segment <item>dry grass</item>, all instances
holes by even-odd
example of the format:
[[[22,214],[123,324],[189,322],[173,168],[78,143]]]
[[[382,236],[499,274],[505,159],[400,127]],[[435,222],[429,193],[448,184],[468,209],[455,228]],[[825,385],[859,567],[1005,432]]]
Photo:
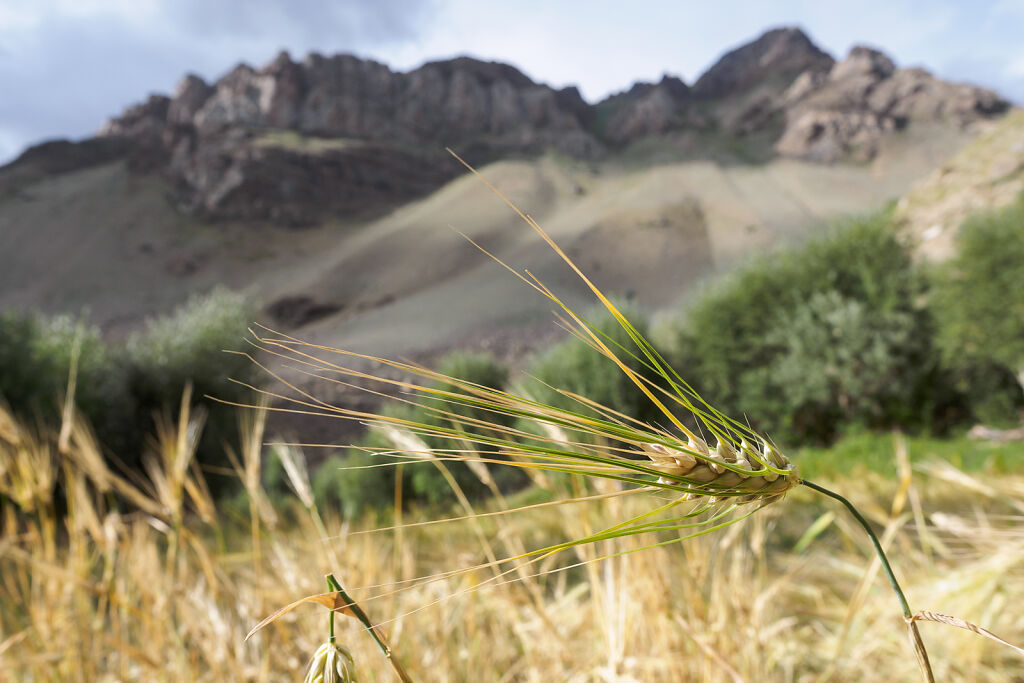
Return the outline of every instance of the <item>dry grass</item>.
[[[888,587],[875,580],[862,531],[839,515],[804,553],[793,550],[800,536],[830,508],[803,491],[720,534],[630,553],[659,539],[629,536],[583,546],[501,577],[486,567],[404,587],[410,579],[484,564],[491,554],[508,555],[590,533],[657,506],[657,496],[606,496],[590,502],[529,509],[512,516],[477,517],[465,522],[369,533],[378,520],[345,525],[333,513],[299,501],[275,509],[261,496],[243,520],[217,513],[187,452],[199,422],[185,410],[162,431],[147,481],[130,482],[105,468],[80,418],[73,420],[63,444],[57,434],[31,432],[0,411],[0,485],[4,532],[0,545],[0,666],[9,680],[298,680],[325,635],[325,611],[309,607],[294,611],[245,643],[244,635],[269,609],[322,589],[322,575],[332,571],[390,636],[392,646],[415,680],[516,681],[731,681],[912,680],[916,675]],[[881,527],[913,603],[983,623],[1013,642],[1024,640],[1024,620],[1016,607],[1024,598],[1023,478],[970,478],[947,466],[935,466],[908,488],[883,479],[842,482],[842,488]],[[1024,675],[1024,659],[970,634],[926,624],[924,631],[939,680],[1003,681]],[[357,622],[339,621],[338,637],[354,656],[361,680],[393,680],[391,669]],[[118,514],[112,507],[113,496],[133,501],[135,511]],[[251,494],[253,458],[239,462]],[[615,482],[606,482],[591,495],[617,494]],[[66,497],[66,506],[53,506],[55,491]]]

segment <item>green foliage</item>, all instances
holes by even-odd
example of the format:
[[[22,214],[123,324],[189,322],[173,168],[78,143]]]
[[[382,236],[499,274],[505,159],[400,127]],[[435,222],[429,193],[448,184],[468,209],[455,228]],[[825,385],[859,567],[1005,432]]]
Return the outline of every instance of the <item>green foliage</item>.
[[[486,353],[460,351],[450,354],[443,359],[437,369],[439,373],[493,389],[502,389],[508,384],[508,369]],[[439,413],[428,400],[415,410],[414,419],[426,425],[487,435],[489,430],[477,428],[472,421],[481,421],[503,426],[512,425],[513,418],[470,406],[444,406],[451,414]],[[411,467],[410,491],[413,498],[433,503],[452,499],[451,486],[438,468],[432,465],[418,464]],[[487,494],[488,488],[476,473],[464,462],[446,462],[444,465],[458,485],[469,498],[476,498]],[[522,484],[522,472],[516,468],[488,465],[489,472],[499,486],[517,486]],[[427,436],[423,438],[430,449],[451,449],[453,442],[443,437]],[[479,449],[482,457],[496,457],[493,448],[478,444],[473,446]],[[438,390],[451,392],[458,391],[458,387],[444,383],[437,383]]]
[[[897,462],[894,452],[894,438],[892,434],[855,430],[841,435],[837,441],[826,448],[809,446],[798,449],[790,454],[803,476],[811,480],[822,478],[844,479],[857,476],[864,471],[874,472],[892,478],[897,477]],[[941,439],[923,435],[905,437],[907,450],[911,464],[937,460],[946,461],[967,472],[1018,473],[1024,470],[1024,442],[995,442],[969,439],[962,435]]]
[[[171,314],[151,320],[143,331],[132,336],[126,344],[129,389],[135,401],[138,422],[148,434],[152,430],[154,413],[175,409],[187,383],[192,383],[194,400],[208,408],[208,417],[197,455],[199,461],[206,465],[227,466],[224,444],[237,440],[235,408],[206,400],[206,394],[230,401],[244,400],[249,390],[229,380],[253,381],[257,369],[249,359],[241,355],[225,352],[246,350],[244,339],[253,312],[242,295],[218,288],[207,294],[193,297]]]
[[[76,402],[101,434],[110,434],[124,428],[131,402],[124,385],[124,374],[116,356],[103,342],[97,329],[69,316],[45,317],[34,314],[3,312],[0,316],[0,396],[20,415],[54,423],[58,420],[62,398],[66,392],[73,354],[77,352],[77,375]]]
[[[347,456],[331,456],[322,463],[314,475],[312,483],[314,496],[318,507],[340,509],[345,516],[351,518],[357,517],[367,509],[385,510],[393,504],[396,469],[392,467],[370,467],[382,464],[384,456],[374,456],[356,449],[350,449]]]
[[[57,424],[61,397],[66,391],[73,349],[78,348],[76,403],[93,425],[100,443],[130,467],[138,467],[146,439],[154,430],[154,413],[177,410],[185,384],[193,382],[195,403],[203,402],[210,411],[198,456],[201,463],[224,465],[224,445],[237,439],[235,410],[205,401],[204,393],[235,400],[244,398],[244,389],[228,382],[228,376],[244,380],[253,378],[254,366],[244,357],[223,353],[224,349],[242,349],[251,312],[241,296],[221,290],[191,300],[172,315],[151,321],[144,332],[135,335],[124,345],[104,343],[98,330],[68,316],[47,317],[11,312],[0,313],[0,396],[23,418]]]
[[[802,433],[828,439],[839,424],[862,424],[872,426],[913,423],[916,418],[911,399],[916,387],[927,379],[915,369],[926,351],[918,337],[922,327],[917,315],[907,310],[878,311],[870,309],[865,302],[842,297],[834,290],[814,294],[768,332],[768,342],[778,345],[779,354],[768,367],[768,382],[776,387],[780,398],[792,417],[792,424]],[[775,414],[775,419],[785,421],[787,416]],[[763,387],[755,385],[750,391],[755,393]],[[823,426],[825,433],[816,433]]]
[[[230,378],[245,379],[252,376],[254,369],[251,362],[243,356],[222,352],[245,350],[244,337],[252,312],[242,295],[218,288],[207,294],[193,297],[170,315],[150,320],[144,331],[128,339],[127,350],[139,394],[153,398],[156,403],[172,405],[179,399],[186,383],[193,382],[197,396],[210,389],[222,396]]]
[[[570,338],[552,347],[535,362],[529,373],[537,380],[528,382],[526,389],[528,395],[543,403],[564,409],[583,412],[588,410],[583,404],[559,392],[561,390],[575,393],[639,420],[657,420],[661,416],[657,409],[639,388],[609,359],[580,339]],[[651,375],[639,360],[626,354],[639,354],[631,338],[611,314],[602,308],[592,312],[588,319],[603,337],[603,341],[624,360],[629,367],[640,374]],[[643,337],[649,337],[648,327],[643,315],[632,306],[619,306],[621,311]]]
[[[327,506],[340,509],[344,515],[351,518],[359,515],[368,509],[385,510],[393,504],[398,472],[402,475],[403,497],[409,491],[410,483],[409,469],[415,467],[434,467],[428,464],[415,464],[398,468],[406,459],[387,455],[394,447],[385,434],[379,430],[370,429],[358,447],[350,448],[344,457],[335,455],[327,459],[316,472],[313,478],[314,496],[319,506]],[[379,411],[383,415],[403,419],[412,419],[415,415],[415,409],[407,404],[388,403]]]
[[[950,356],[980,357],[996,361],[1016,371],[1024,368],[1024,194],[1014,204],[1003,210],[978,214],[967,220],[961,228],[958,239],[958,254],[937,284],[935,312],[940,324],[940,338],[944,352]]]
[[[53,353],[53,345],[45,343],[45,322],[38,316],[10,311],[0,314],[0,395],[13,407],[21,412],[33,412],[52,416],[56,414],[60,398],[66,389],[67,381],[67,362],[70,358],[70,345],[61,358]]]
[[[919,303],[925,284],[913,267],[908,250],[893,236],[886,213],[849,223],[801,247],[764,258],[743,269],[698,300],[689,311],[678,338],[680,353],[678,368],[707,399],[728,414],[748,416],[755,427],[786,440],[828,441],[843,424],[859,423],[874,427],[927,424],[934,406],[921,398],[932,394],[937,374],[937,358],[932,348],[930,319]]]
[[[939,342],[946,360],[957,371],[960,382],[975,400],[981,419],[1010,420],[1021,407],[1020,393],[1007,386],[1006,374],[1024,372],[1024,194],[1014,204],[1002,210],[976,214],[962,225],[958,238],[958,255],[953,261],[936,273],[932,309],[938,322]]]
[[[443,503],[453,500],[451,485],[433,462],[409,462],[408,458],[389,457],[386,453],[396,448],[385,431],[371,429],[358,448],[350,449],[345,458],[335,457],[325,462],[314,477],[314,492],[320,504],[339,506],[346,515],[353,516],[368,508],[383,509],[393,504],[397,472],[396,464],[401,463],[403,499],[408,502]],[[464,420],[485,420],[500,425],[511,425],[511,418],[468,406],[447,407],[451,414],[439,412],[426,398],[422,403],[415,405],[401,403],[389,404],[380,412],[385,415],[445,429],[467,429]],[[440,373],[491,388],[503,388],[508,382],[508,369],[486,353],[456,352],[444,358],[437,369]],[[442,463],[468,498],[478,498],[488,493],[488,488],[466,463],[447,461]],[[488,465],[488,469],[496,484],[503,489],[521,486],[526,478],[518,468]],[[428,448],[451,449],[452,440],[427,435],[422,437]],[[480,448],[484,457],[499,457],[484,445]],[[440,383],[434,386],[443,391],[454,391],[455,387]],[[474,429],[474,433],[487,433],[483,430]]]

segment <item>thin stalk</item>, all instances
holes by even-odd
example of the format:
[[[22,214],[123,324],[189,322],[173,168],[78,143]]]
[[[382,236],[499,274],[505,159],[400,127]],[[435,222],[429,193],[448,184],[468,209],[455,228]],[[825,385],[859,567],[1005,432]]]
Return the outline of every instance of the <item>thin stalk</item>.
[[[329,610],[329,643],[332,645],[336,644],[335,627],[335,614],[333,610]],[[328,575],[326,578],[328,590],[334,590],[334,586],[332,585],[333,575]],[[333,581],[334,585],[338,582]]]
[[[922,675],[922,679],[927,683],[934,683],[934,678],[926,650],[907,600],[884,551],[879,540],[870,525],[854,505],[847,499],[839,494],[807,480],[802,480],[801,484],[838,501],[844,505],[866,532],[874,548],[883,569],[897,597],[908,628],[908,635],[915,652]]]
[[[347,593],[341,586],[332,574],[328,574],[326,578],[329,588],[338,594],[347,604],[345,608],[367,629],[389,662],[402,683],[413,683],[411,679],[398,660],[394,657],[382,631],[372,624],[368,616],[362,609]],[[331,610],[332,617],[335,610]]]

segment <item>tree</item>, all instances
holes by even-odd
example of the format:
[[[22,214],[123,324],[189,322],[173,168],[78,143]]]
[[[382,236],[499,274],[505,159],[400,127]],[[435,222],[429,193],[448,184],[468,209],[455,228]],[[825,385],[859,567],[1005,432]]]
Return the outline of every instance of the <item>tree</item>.
[[[1013,371],[1024,388],[1024,193],[1014,204],[1004,209],[977,214],[965,221],[958,236],[958,255],[942,272],[936,283],[934,310],[940,325],[940,343],[947,358],[973,362],[996,362]]]

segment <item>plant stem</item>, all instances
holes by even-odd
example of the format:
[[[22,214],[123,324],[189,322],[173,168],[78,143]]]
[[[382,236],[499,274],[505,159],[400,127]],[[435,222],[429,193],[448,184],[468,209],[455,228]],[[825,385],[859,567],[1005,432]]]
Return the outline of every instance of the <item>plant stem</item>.
[[[883,569],[897,597],[907,625],[910,639],[922,673],[922,679],[928,683],[934,683],[934,679],[927,653],[920,635],[910,607],[879,540],[870,525],[853,504],[847,499],[839,494],[807,480],[801,480],[802,484],[814,490],[838,501],[844,505],[866,532],[874,548]]]
[[[850,512],[865,530],[879,558],[885,573],[899,601],[904,617],[908,619],[913,616],[905,596],[896,578],[885,553],[876,535],[867,521],[848,499],[832,491],[806,480],[802,480],[802,484],[842,503]]]
[[[413,683],[411,679],[398,660],[394,657],[382,631],[372,624],[368,616],[362,609],[346,592],[332,574],[328,574],[326,578],[329,588],[338,594],[347,603],[344,608],[352,614],[369,632],[391,665],[395,672],[403,683]],[[335,610],[331,610],[332,617]]]
[[[329,643],[333,645],[336,643],[335,628],[335,622],[334,620],[335,614],[333,610],[329,610]],[[326,577],[327,585],[329,590],[334,590],[332,583],[337,584],[332,575],[327,575]]]

